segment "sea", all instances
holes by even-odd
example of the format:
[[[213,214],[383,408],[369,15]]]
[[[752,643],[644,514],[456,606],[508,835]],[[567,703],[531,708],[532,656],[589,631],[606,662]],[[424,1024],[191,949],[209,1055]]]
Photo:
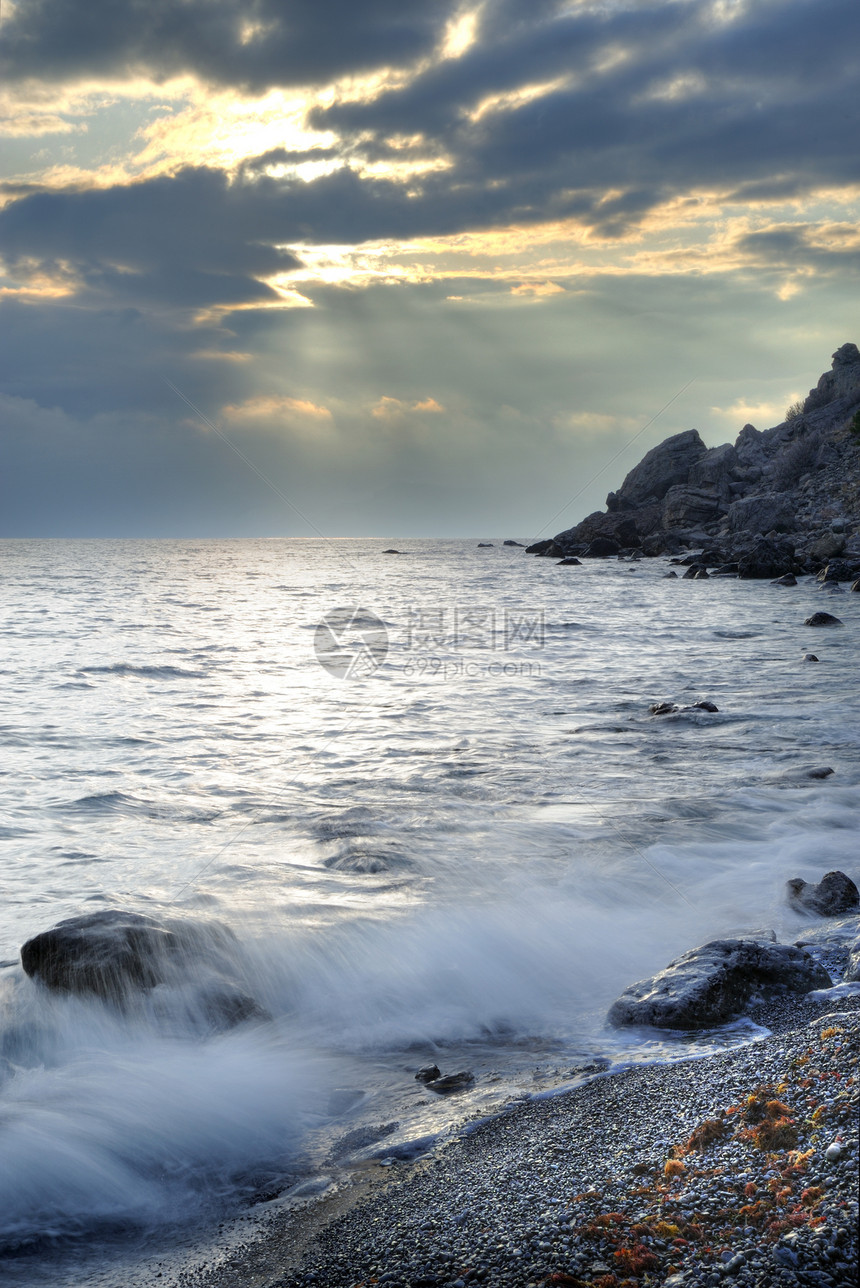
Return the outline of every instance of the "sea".
[[[686,1059],[764,1036],[749,1020],[697,1035],[607,1028],[605,1011],[620,991],[699,943],[740,932],[771,929],[790,943],[816,926],[786,904],[785,881],[856,869],[860,802],[860,707],[856,701],[860,595],[825,593],[811,578],[792,588],[726,578],[668,580],[666,559],[600,559],[566,567],[490,536],[484,540],[7,540],[0,543],[2,717],[0,744],[0,1278],[13,1285],[146,1285],[198,1260],[216,1232],[331,1190],[356,1168],[398,1166],[486,1116],[632,1062]],[[93,995],[51,991],[21,970],[20,946],[62,920],[117,909],[215,936],[219,978],[254,1003],[238,1024],[216,1024],[206,1003],[212,961],[185,960],[181,976],[121,1006]],[[414,1074],[434,1063],[442,1074],[471,1073],[459,1093],[439,1096]],[[826,606],[845,626],[815,631],[803,619]],[[664,700],[690,709],[654,716],[648,708]]]

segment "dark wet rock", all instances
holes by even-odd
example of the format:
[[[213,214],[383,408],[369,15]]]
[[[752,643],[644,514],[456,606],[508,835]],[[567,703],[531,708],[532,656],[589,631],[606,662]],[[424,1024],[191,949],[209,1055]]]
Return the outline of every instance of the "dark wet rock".
[[[797,579],[792,573],[788,573],[783,576],[770,582],[772,585],[789,587],[798,585]]]
[[[590,544],[586,552],[587,557],[607,557],[616,555],[620,552],[621,547],[615,539],[603,536],[604,537],[596,537]]]
[[[709,574],[705,568],[700,568],[696,573],[694,579],[700,580],[705,579],[709,579]]]
[[[697,563],[693,563],[687,567],[687,569],[683,575],[683,579],[695,579],[700,571],[706,571],[703,566]]]
[[[512,547],[516,547],[523,548],[523,543],[511,539],[507,539],[502,542],[504,546]]]
[[[858,580],[853,581],[850,587],[850,591],[855,592],[860,592],[860,579],[856,579]]]
[[[810,653],[805,653],[802,660],[805,662],[819,662],[820,660],[816,654]]]
[[[821,766],[812,768],[806,771],[806,777],[814,779],[824,779],[834,774],[833,768],[828,766]]]
[[[684,954],[655,976],[630,986],[609,1009],[608,1020],[616,1027],[638,1025],[672,1029],[699,1029],[723,1023],[742,1013],[752,997],[806,992],[831,986],[830,976],[807,952],[794,946],[753,939],[731,939],[713,941]]]
[[[842,626],[844,623],[837,617],[825,612],[816,612],[809,617],[804,621],[804,625],[812,627],[823,627]]]
[[[816,580],[823,583],[846,581],[850,582],[856,575],[856,564],[843,559],[831,559],[826,566],[819,571]]]
[[[399,550],[392,548],[388,548],[381,553],[392,555],[398,555],[402,553]]]
[[[673,569],[663,575],[663,579],[677,579],[678,575]]]
[[[581,566],[581,560],[580,560],[574,556],[569,556],[559,561],[559,566]]]
[[[843,872],[836,870],[826,874],[819,883],[807,882],[800,878],[793,878],[786,883],[786,891],[789,903],[795,908],[825,916],[833,916],[852,911],[860,907],[860,893],[854,881]]]
[[[418,1070],[415,1075],[415,1080],[424,1083],[429,1083],[440,1078],[441,1072],[437,1065],[432,1064],[423,1067]]]
[[[21,961],[26,974],[52,991],[95,997],[125,1008],[136,998],[163,987],[181,989],[193,986],[188,1003],[216,1028],[227,1028],[263,1012],[235,980],[238,942],[232,932],[224,925],[171,919],[163,921],[123,910],[105,910],[69,919],[27,941],[21,949]]]
[[[809,551],[810,556],[813,560],[826,563],[843,552],[846,542],[844,535],[828,532],[811,544]]]
[[[478,543],[477,548],[494,548],[493,543]]]
[[[731,561],[718,566],[712,571],[711,575],[728,577],[737,576],[739,571],[739,564]]]
[[[628,512],[609,513],[593,512],[572,528],[556,535],[555,541],[567,553],[585,552],[591,542],[600,537],[606,537],[616,542],[620,548],[641,548],[643,535],[660,525],[660,511],[658,506],[637,512],[635,520]]]
[[[848,960],[843,978],[845,982],[860,982],[860,936],[853,941],[849,954]]]
[[[649,708],[649,713],[655,716],[700,710],[711,713],[718,713],[718,707],[710,701],[704,700],[686,705],[682,705],[666,702],[654,704]]]
[[[738,559],[738,576],[742,579],[774,579],[794,571],[795,555],[793,546],[785,542],[780,542],[768,537],[757,540],[751,549]]]
[[[545,554],[554,543],[552,539],[542,539],[531,544],[526,547],[526,553],[541,555]]]
[[[474,1074],[470,1071],[461,1071],[456,1073],[444,1076],[427,1082],[428,1089],[440,1095],[451,1095],[466,1090],[474,1084],[475,1080]]]

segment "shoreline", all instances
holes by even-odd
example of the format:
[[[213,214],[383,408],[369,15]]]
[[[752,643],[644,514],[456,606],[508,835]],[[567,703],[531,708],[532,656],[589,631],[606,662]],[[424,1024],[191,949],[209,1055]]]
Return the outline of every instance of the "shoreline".
[[[298,1210],[271,1214],[262,1233],[242,1247],[233,1247],[218,1267],[179,1276],[182,1288],[297,1288],[309,1284],[337,1288],[384,1283],[396,1288],[458,1288],[471,1283],[525,1288],[546,1284],[599,1288],[717,1283],[846,1285],[856,1280],[858,1040],[860,1036],[860,996],[785,999],[752,1010],[749,1018],[769,1029],[771,1036],[728,1051],[672,1063],[629,1067],[558,1094],[521,1103],[465,1129],[435,1151],[405,1166],[364,1168],[346,1185]],[[763,1084],[780,1111],[769,1151],[762,1148],[748,1100]],[[824,1152],[840,1134],[845,1141],[840,1158],[827,1160]]]

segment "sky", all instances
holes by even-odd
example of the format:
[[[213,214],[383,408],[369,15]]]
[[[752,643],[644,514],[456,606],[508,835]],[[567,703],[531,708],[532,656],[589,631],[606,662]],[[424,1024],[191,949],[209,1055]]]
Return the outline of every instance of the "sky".
[[[766,429],[815,383],[842,342],[860,340],[857,305],[860,258],[860,6],[853,0],[186,0],[3,0],[0,24],[0,537],[535,536],[560,531],[597,507],[650,446],[694,425],[710,446],[733,439],[747,421]]]

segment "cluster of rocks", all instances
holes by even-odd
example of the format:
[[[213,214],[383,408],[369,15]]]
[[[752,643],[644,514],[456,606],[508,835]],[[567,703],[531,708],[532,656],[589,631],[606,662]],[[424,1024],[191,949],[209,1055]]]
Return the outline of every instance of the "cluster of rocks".
[[[669,1029],[694,1030],[721,1024],[742,1013],[751,998],[805,993],[834,986],[829,973],[801,944],[778,944],[772,932],[709,942],[682,955],[655,976],[629,986],[611,1007],[607,1018],[613,1026],[649,1026]],[[841,871],[831,871],[815,884],[794,877],[786,884],[787,901],[797,910],[826,918],[860,911],[860,892],[852,879]],[[845,963],[844,982],[856,982],[860,955],[860,936],[856,936]]]
[[[567,560],[584,557],[680,555],[685,549],[704,548],[689,576],[706,575],[709,568],[721,575],[771,579],[826,570],[826,580],[835,583],[860,579],[860,352],[854,343],[844,344],[833,356],[832,369],[823,375],[802,405],[777,426],[762,432],[746,424],[734,443],[708,449],[695,428],[675,435],[651,450],[607,499],[607,512],[595,512],[570,529],[527,547],[528,553]]]

